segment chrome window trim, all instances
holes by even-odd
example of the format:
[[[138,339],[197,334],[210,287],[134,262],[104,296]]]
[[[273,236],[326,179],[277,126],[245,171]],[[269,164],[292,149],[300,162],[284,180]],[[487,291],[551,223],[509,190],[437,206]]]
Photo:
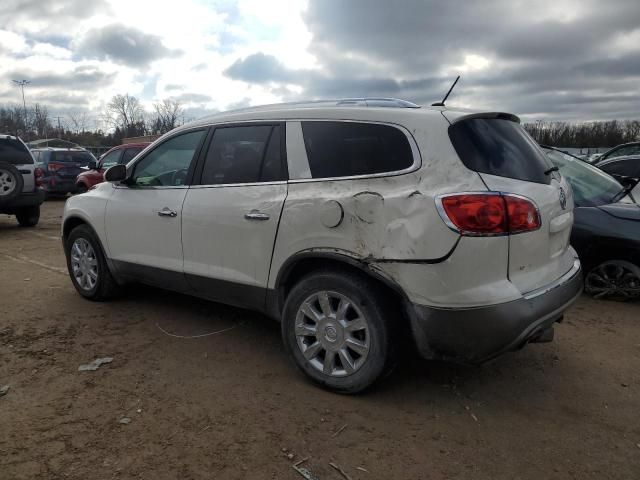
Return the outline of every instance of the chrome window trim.
[[[284,180],[278,181],[260,182],[238,183],[212,184],[192,185],[187,188],[194,189],[220,188],[223,187],[239,187],[262,186],[287,185],[288,181]]]
[[[437,212],[449,229],[462,236],[473,237],[498,237],[528,233],[540,230],[542,227],[542,216],[539,208],[536,202],[532,199],[523,195],[500,191],[466,191],[462,192],[456,192],[436,195],[434,199]],[[454,224],[448,216],[441,201],[445,198],[460,195],[496,195],[513,197],[528,201],[533,205],[536,211],[541,224],[536,229],[514,232],[492,233],[478,233],[462,231]]]

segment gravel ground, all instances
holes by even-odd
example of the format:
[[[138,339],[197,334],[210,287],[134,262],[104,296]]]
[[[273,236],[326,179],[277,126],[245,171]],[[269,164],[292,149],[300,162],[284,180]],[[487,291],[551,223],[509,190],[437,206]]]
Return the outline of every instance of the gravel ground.
[[[394,374],[363,395],[349,397],[330,394],[309,384],[287,360],[280,342],[278,325],[257,314],[151,288],[130,286],[122,297],[107,304],[84,301],[74,290],[66,274],[64,257],[58,237],[63,200],[51,200],[44,205],[42,221],[35,229],[20,229],[12,217],[0,216],[0,386],[11,386],[0,400],[0,479],[214,479],[302,479],[291,465],[309,456],[303,465],[320,480],[345,478],[328,463],[339,465],[351,479],[640,479],[640,304],[619,304],[583,298],[567,313],[553,343],[533,345],[478,369],[406,358]],[[95,371],[78,371],[78,366],[107,355],[114,360]],[[222,333],[196,338],[176,338],[214,332],[230,328]]]

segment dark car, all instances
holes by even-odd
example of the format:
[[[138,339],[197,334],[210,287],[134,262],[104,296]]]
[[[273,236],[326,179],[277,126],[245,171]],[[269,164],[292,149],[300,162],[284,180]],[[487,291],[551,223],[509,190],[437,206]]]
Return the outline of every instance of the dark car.
[[[640,155],[640,142],[632,142],[630,143],[622,144],[614,147],[604,153],[596,159],[593,163],[598,166],[602,163],[608,160],[619,157],[625,156],[636,155]]]
[[[579,255],[585,274],[585,291],[596,297],[605,297],[618,300],[640,299],[640,204],[640,185],[631,183],[623,185],[610,175],[578,158],[550,147],[542,147],[552,162],[568,180],[573,189],[575,206],[574,213],[574,224],[571,236],[571,243]]]
[[[87,150],[80,148],[61,148],[47,147],[45,148],[38,148],[31,151],[35,159],[37,166],[41,168],[44,174],[42,181],[43,188],[47,194],[64,194],[76,192],[76,178],[81,172],[85,171],[82,167],[88,167],[89,163],[96,160],[94,156]]]
[[[89,171],[84,171],[77,176],[76,181],[76,191],[80,193],[85,192],[94,185],[104,181],[103,175],[105,170],[110,167],[117,164],[126,164],[131,160],[147,146],[151,143],[144,143],[126,144],[117,146],[108,151],[100,157],[99,161],[88,165]]]
[[[636,155],[632,155],[610,158],[604,161],[599,161],[596,166],[607,173],[613,176],[624,185],[632,182],[636,182],[640,177],[640,154]]]
[[[34,163],[34,159],[26,146],[19,137],[9,135],[0,135],[0,214],[15,215],[21,227],[32,227],[38,223],[40,214],[40,206],[44,200],[44,193],[40,187],[41,183],[42,172]]]

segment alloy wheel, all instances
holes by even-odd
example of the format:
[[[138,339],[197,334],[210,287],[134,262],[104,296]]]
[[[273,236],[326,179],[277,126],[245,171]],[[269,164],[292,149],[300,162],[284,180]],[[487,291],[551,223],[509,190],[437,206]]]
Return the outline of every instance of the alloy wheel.
[[[73,275],[78,285],[84,290],[89,291],[93,289],[97,283],[98,279],[98,261],[94,250],[90,243],[84,238],[77,238],[72,245],[70,256]]]
[[[632,264],[622,261],[609,261],[601,264],[590,271],[585,278],[585,291],[596,298],[607,297],[614,297],[622,299],[635,299],[640,298],[640,270]]]
[[[331,291],[319,291],[308,297],[300,306],[296,314],[295,327],[295,333],[297,344],[302,354],[315,369],[326,375],[334,377],[342,377],[352,374],[361,368],[365,362],[370,350],[370,339],[369,328],[367,320],[355,303],[345,295]]]

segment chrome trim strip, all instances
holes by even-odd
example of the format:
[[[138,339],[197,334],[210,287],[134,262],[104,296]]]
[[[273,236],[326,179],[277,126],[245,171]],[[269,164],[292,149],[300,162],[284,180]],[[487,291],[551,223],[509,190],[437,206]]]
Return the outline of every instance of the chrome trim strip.
[[[529,300],[537,297],[547,293],[563,285],[574,278],[576,275],[580,274],[581,266],[579,259],[576,257],[573,264],[572,268],[566,273],[555,281],[547,285],[537,289],[529,292],[523,296],[524,299]]]

